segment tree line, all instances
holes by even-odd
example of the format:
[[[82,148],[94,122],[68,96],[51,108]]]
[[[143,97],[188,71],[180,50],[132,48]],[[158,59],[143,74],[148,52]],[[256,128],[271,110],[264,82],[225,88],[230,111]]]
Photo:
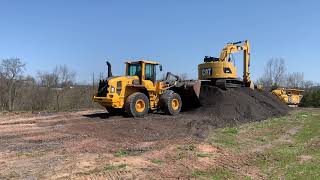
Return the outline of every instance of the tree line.
[[[274,88],[281,87],[292,88],[296,88],[305,90],[303,95],[304,97],[301,102],[300,106],[309,107],[320,107],[320,85],[317,83],[309,80],[305,80],[303,72],[287,72],[285,61],[283,58],[271,58],[266,64],[262,77],[258,79],[257,83],[269,90]]]
[[[94,87],[87,85],[77,85],[75,82],[76,73],[72,71],[65,65],[55,66],[51,72],[38,72],[36,77],[29,76],[24,74],[26,69],[26,64],[22,62],[19,58],[10,58],[0,60],[0,110],[13,111],[61,111],[85,108],[93,108],[99,106],[92,101],[92,96],[94,93]]]
[[[59,65],[53,68],[51,72],[38,72],[36,77],[25,75],[26,65],[18,58],[10,58],[0,60],[0,111],[6,110],[7,111],[62,111],[86,108],[95,108],[100,106],[92,101],[92,96],[95,92],[97,87],[88,85],[79,85],[75,83],[76,73],[71,70],[65,65]],[[304,79],[304,74],[300,72],[287,72],[285,62],[285,60],[281,58],[273,58],[268,61],[265,67],[263,75],[256,83],[257,84],[263,85],[263,87],[284,87],[305,89],[304,97],[301,103],[302,106],[307,106],[320,107],[320,88],[319,84]]]

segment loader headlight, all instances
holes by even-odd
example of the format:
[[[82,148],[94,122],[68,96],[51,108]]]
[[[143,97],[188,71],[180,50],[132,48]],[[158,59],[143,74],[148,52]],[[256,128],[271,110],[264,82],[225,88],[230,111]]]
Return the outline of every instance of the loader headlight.
[[[113,93],[115,93],[115,88],[111,86],[110,92]]]

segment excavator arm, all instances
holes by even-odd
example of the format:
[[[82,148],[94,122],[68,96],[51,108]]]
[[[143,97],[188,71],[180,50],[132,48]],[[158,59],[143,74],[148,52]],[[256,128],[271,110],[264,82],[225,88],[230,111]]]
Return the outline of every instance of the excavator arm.
[[[241,41],[233,43],[228,43],[223,49],[220,55],[219,61],[229,61],[229,58],[231,54],[238,52],[243,51],[243,73],[243,79],[244,83],[248,84],[252,83],[250,77],[249,66],[250,68],[250,48],[249,41],[247,40],[243,41]]]

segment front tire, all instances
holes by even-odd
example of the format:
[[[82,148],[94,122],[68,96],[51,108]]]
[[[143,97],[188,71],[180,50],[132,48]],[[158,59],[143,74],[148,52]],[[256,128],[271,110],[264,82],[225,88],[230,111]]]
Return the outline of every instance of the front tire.
[[[135,117],[141,117],[145,116],[148,112],[149,108],[149,101],[148,97],[145,94],[138,92],[132,94],[127,98],[125,106],[125,110],[128,116]]]
[[[182,102],[181,98],[179,94],[175,93],[172,91],[168,91],[168,92],[162,95],[160,101],[162,108],[162,110],[166,113],[164,114],[172,115],[176,115],[180,113],[182,106]]]

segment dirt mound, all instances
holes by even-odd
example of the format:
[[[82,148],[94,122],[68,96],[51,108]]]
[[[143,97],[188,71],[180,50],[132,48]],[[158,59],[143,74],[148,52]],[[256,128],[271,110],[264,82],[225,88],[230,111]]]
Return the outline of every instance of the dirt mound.
[[[254,90],[247,88],[242,88],[230,89],[225,91],[215,87],[205,86],[207,87],[202,87],[200,97],[201,107],[195,110],[188,113],[193,116],[198,116],[198,119],[193,121],[189,123],[189,127],[194,131],[201,134],[206,133],[206,129],[210,129],[213,127],[221,127],[239,124],[240,123],[255,121],[260,121],[271,117],[284,115],[288,113],[289,107],[280,101],[279,99],[269,92]]]

